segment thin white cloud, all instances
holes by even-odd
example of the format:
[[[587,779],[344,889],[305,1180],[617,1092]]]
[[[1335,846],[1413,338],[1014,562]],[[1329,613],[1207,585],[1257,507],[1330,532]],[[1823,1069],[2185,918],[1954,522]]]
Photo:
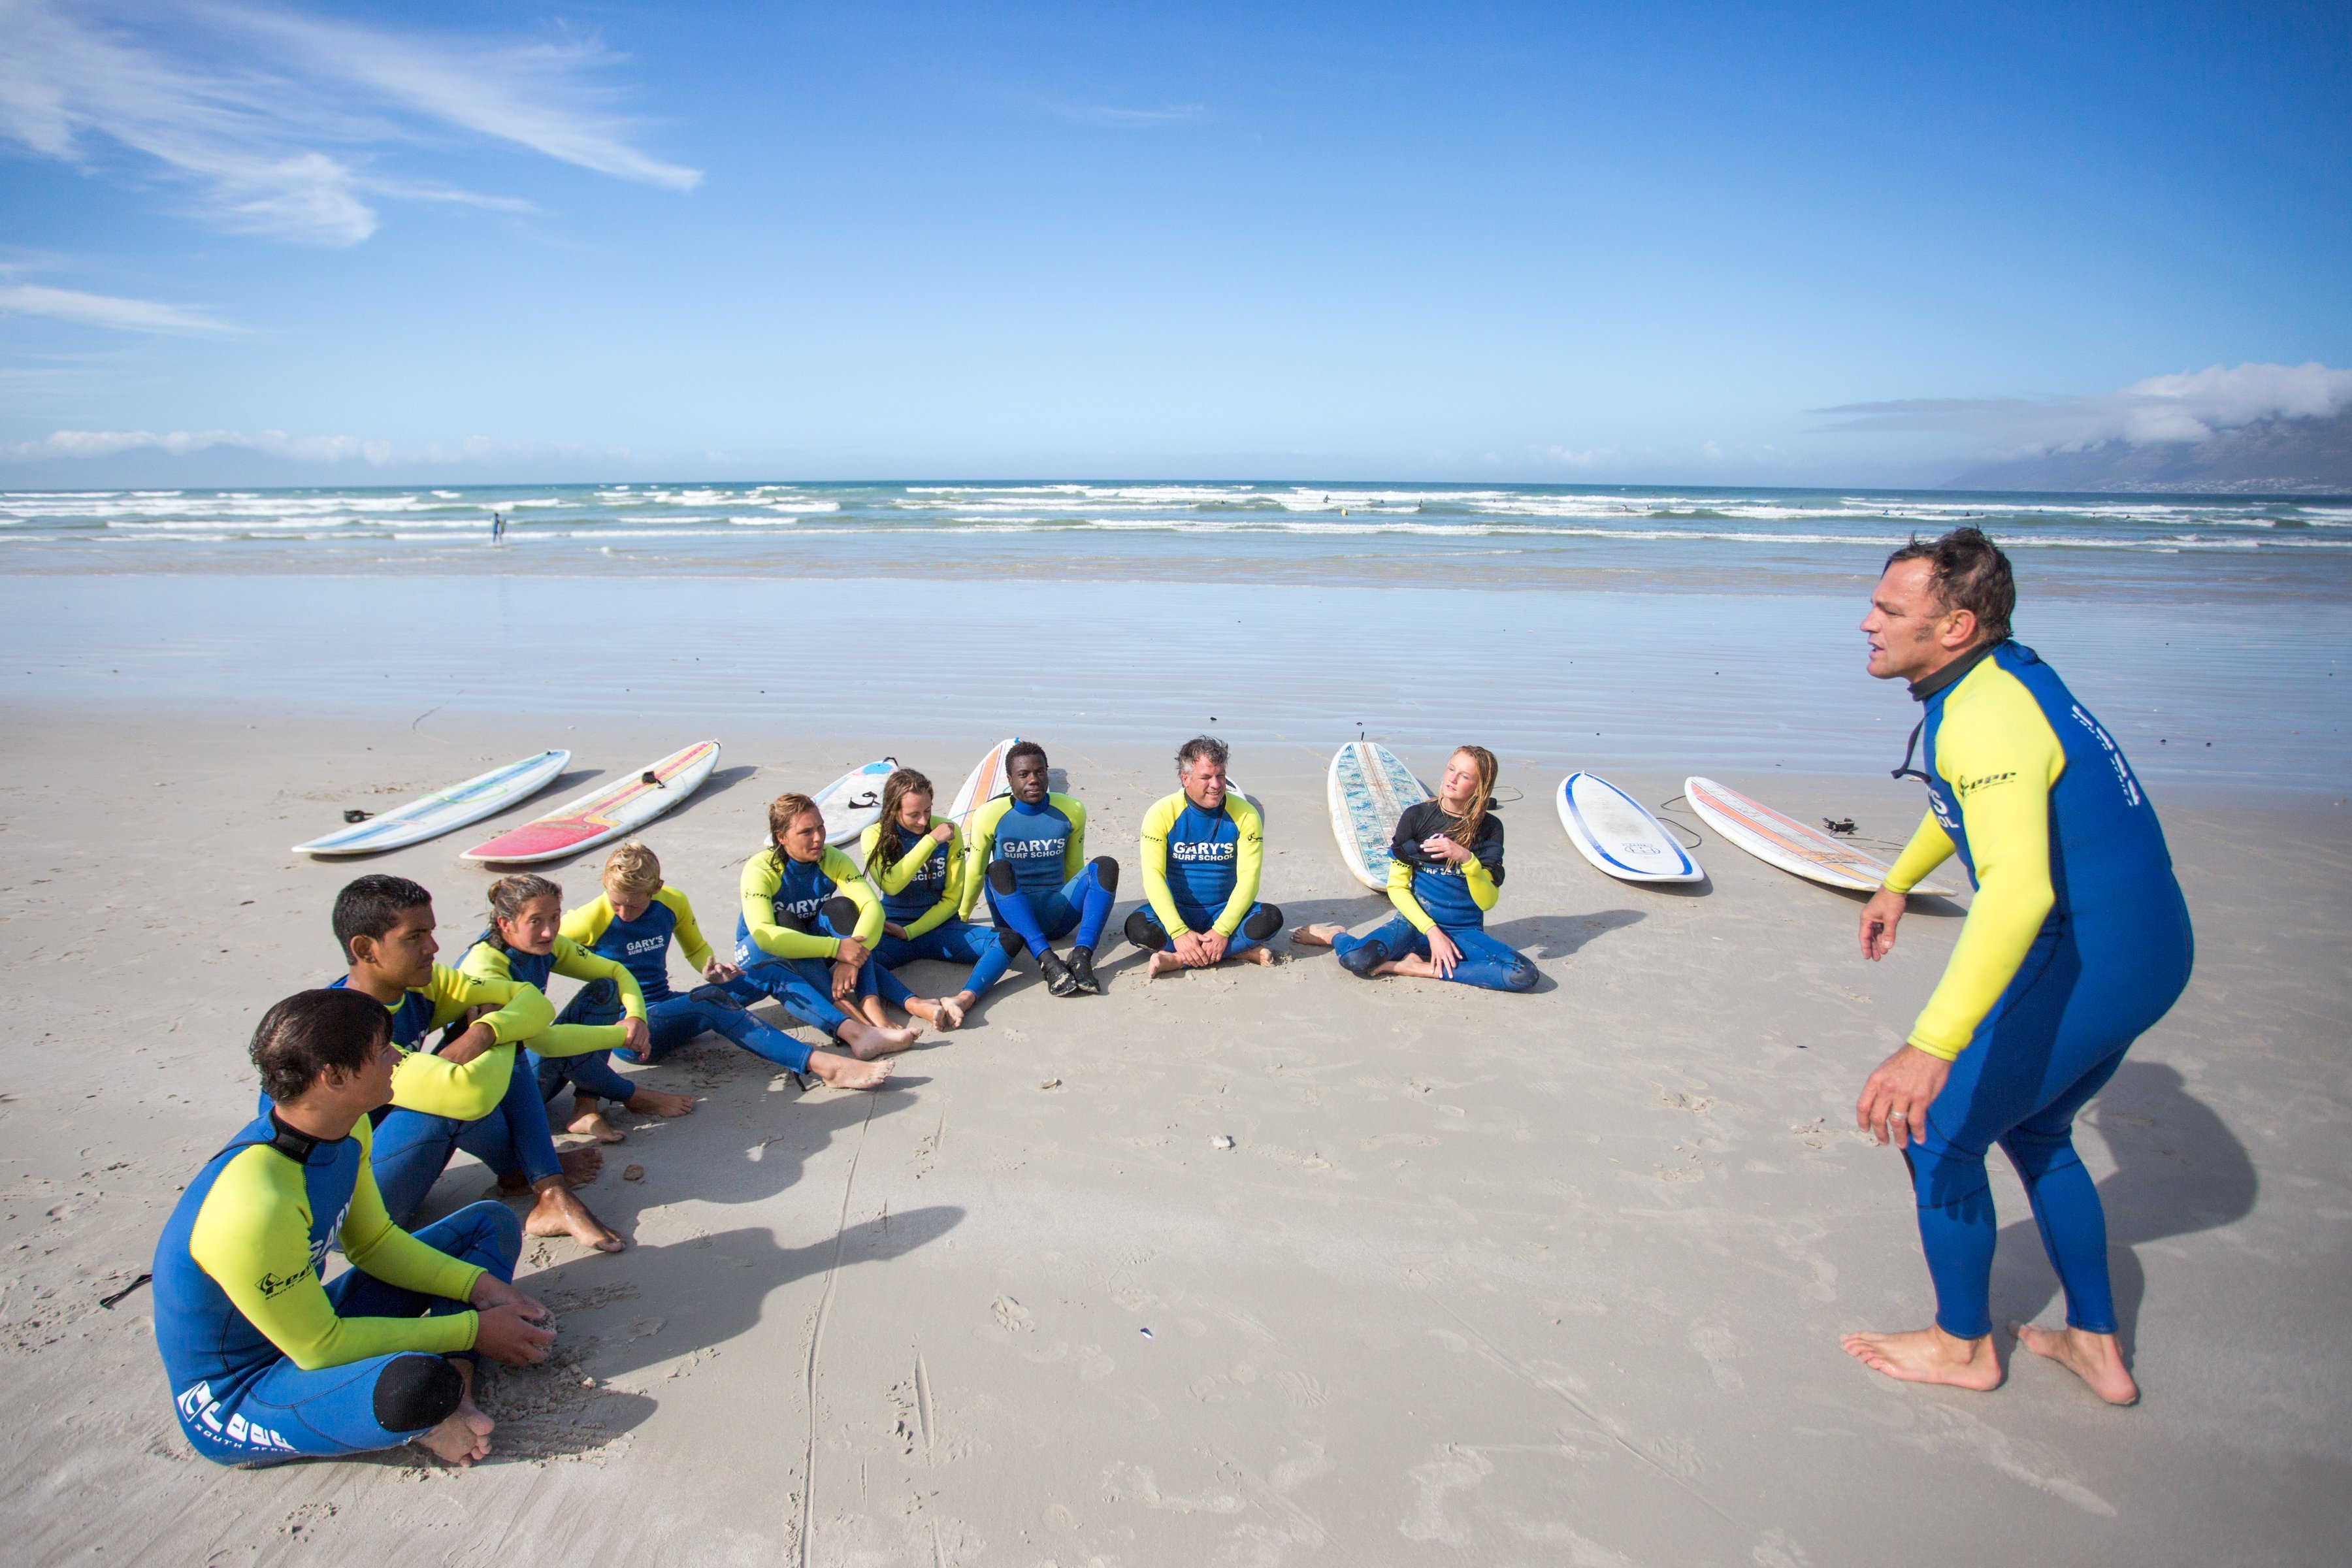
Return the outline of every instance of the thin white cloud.
[[[1134,108],[1096,103],[1085,103],[1024,95],[1019,100],[1044,113],[1079,123],[1124,128],[1146,128],[1199,121],[1207,115],[1206,106],[1195,102],[1155,108]]]
[[[2073,451],[2116,439],[2136,446],[2203,441],[2221,430],[2240,427],[2263,418],[2326,418],[2352,406],[2352,370],[2335,370],[2314,362],[2296,366],[2255,363],[2150,377],[2111,394],[2050,399],[1917,399],[1840,405],[1817,412],[1852,416],[1830,428],[1841,431],[1937,431],[1977,435],[1990,452],[2010,455]]]
[[[38,316],[121,330],[181,335],[226,335],[236,330],[200,311],[155,301],[95,294],[35,284],[0,283],[0,312]]]
[[[293,437],[279,431],[247,433],[227,431],[180,432],[58,430],[43,440],[22,442],[0,448],[15,459],[101,458],[138,450],[155,450],[180,456],[217,447],[236,447],[308,461],[334,462],[362,460],[378,467],[393,458],[391,445],[346,436]]]
[[[611,59],[593,40],[565,44],[430,37],[261,10],[161,6],[110,12],[104,5],[67,7],[54,0],[0,0],[0,137],[94,173],[108,169],[118,148],[155,161],[195,187],[204,216],[224,228],[338,247],[364,240],[381,221],[372,200],[428,200],[528,210],[518,198],[479,195],[435,180],[377,175],[372,166],[387,150],[446,138],[452,126],[619,178],[683,190],[699,183],[700,173],[656,159],[632,144],[633,122],[590,108],[601,96],[588,74]]]

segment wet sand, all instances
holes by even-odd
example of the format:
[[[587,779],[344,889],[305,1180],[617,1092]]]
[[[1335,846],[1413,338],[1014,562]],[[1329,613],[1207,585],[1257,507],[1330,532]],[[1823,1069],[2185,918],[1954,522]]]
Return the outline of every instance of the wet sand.
[[[1960,926],[1958,904],[1921,906],[1885,966],[1854,954],[1857,902],[1706,841],[1706,885],[1683,892],[1612,883],[1573,855],[1547,803],[1560,757],[1507,755],[1510,873],[1492,929],[1536,956],[1545,978],[1531,997],[1348,978],[1325,954],[1146,984],[1128,947],[1108,949],[1108,995],[1057,1002],[1022,968],[963,1031],[909,1052],[885,1094],[806,1093],[716,1038],[642,1075],[700,1100],[682,1121],[635,1125],[585,1197],[634,1244],[616,1258],[533,1243],[523,1279],[562,1314],[555,1362],[485,1379],[499,1453],[472,1473],[435,1472],[420,1456],[230,1473],[193,1458],[173,1426],[143,1290],[106,1312],[96,1300],[142,1270],[180,1185],[251,1111],[250,1028],[278,995],[336,973],[328,902],[362,867],[414,876],[436,890],[446,952],[471,938],[485,874],[456,861],[467,833],[354,865],[299,862],[284,847],[582,723],[360,710],[342,719],[221,690],[195,721],[112,703],[69,714],[14,701],[0,727],[7,867],[0,899],[23,1021],[0,1047],[0,1380],[15,1415],[0,1442],[0,1495],[19,1561],[627,1563],[1858,1564],[1883,1562],[2332,1563],[2352,1521],[2342,1307],[2352,1280],[2345,964],[2352,829],[2333,798],[2277,796],[2227,808],[2156,789],[2199,928],[2198,977],[2088,1113],[2080,1143],[2106,1200],[2119,1299],[2146,1402],[2120,1413],[2030,1356],[1991,1396],[1896,1385],[1841,1354],[1842,1331],[1922,1323],[1931,1307],[1899,1159],[1850,1131],[1853,1092],[1926,996]],[[645,835],[716,929],[769,799],[889,748],[767,714],[717,728],[729,748],[710,785]],[[1244,744],[1233,763],[1270,822],[1265,892],[1299,921],[1381,915],[1342,870],[1323,814],[1320,757],[1338,737]],[[1093,812],[1094,847],[1129,863],[1142,811],[1168,787],[1164,746],[1059,741],[1043,734]],[[1865,836],[1899,839],[1917,816],[1915,785],[1770,767],[1721,773],[1799,815],[1856,815]],[[2057,1321],[2053,1283],[2013,1177],[1994,1162],[2002,1227],[1994,1315]],[[615,701],[561,787],[573,788],[709,731]],[[991,733],[972,728],[901,752],[950,788]],[[436,1210],[482,1196],[488,1175],[462,1156],[434,1194]],[[1623,765],[1612,774],[1650,801],[1680,788],[1680,769]],[[587,897],[593,858],[553,872]]]

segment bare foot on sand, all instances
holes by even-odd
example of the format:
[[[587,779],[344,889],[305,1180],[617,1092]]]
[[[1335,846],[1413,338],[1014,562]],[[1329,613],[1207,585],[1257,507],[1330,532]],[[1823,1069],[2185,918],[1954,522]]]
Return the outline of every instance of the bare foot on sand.
[[[1990,1335],[1973,1341],[1958,1339],[1933,1326],[1927,1330],[1891,1333],[1855,1332],[1843,1337],[1843,1349],[1873,1369],[1900,1380],[1944,1384],[1981,1392],[1992,1391],[2003,1382],[2003,1373]]]
[[[912,1028],[887,1028],[862,1023],[854,1017],[845,1019],[841,1026],[839,1038],[859,1060],[869,1061],[881,1056],[907,1049],[918,1040],[919,1031]]]
[[[930,1021],[935,1027],[946,1032],[960,1028],[963,1022],[969,1004],[961,994],[958,997],[938,999],[932,1003],[933,1012]]]
[[[2009,1330],[2022,1346],[2074,1372],[2103,1400],[2119,1407],[2137,1404],[2140,1392],[2125,1364],[2116,1336],[2071,1329],[2053,1330],[2012,1321]]]
[[[625,1249],[625,1242],[598,1219],[559,1177],[541,1185],[537,1201],[523,1226],[528,1236],[548,1237],[569,1235],[583,1246],[614,1254]]]
[[[1262,945],[1246,950],[1236,955],[1242,962],[1261,965],[1271,965],[1275,961],[1275,954],[1271,948]]]
[[[853,1089],[878,1088],[891,1074],[895,1064],[886,1061],[865,1060],[824,1050],[811,1051],[806,1068],[807,1073],[832,1088]]]
[[[1291,939],[1294,944],[1328,948],[1332,946],[1337,936],[1346,931],[1343,926],[1333,924],[1311,924],[1299,928],[1293,932]]]
[[[458,1408],[431,1430],[411,1440],[446,1463],[463,1468],[487,1457],[490,1450],[489,1436],[495,1424],[474,1405],[469,1396],[462,1401]]]
[[[558,1152],[559,1167],[566,1182],[573,1185],[582,1185],[593,1181],[602,1169],[603,1157],[599,1149],[593,1147]]]
[[[626,1108],[634,1113],[671,1119],[687,1115],[694,1110],[694,1100],[689,1097],[639,1087],[626,1103]]]
[[[1179,972],[1184,967],[1180,958],[1171,951],[1152,952],[1148,960],[1145,977],[1150,982]]]
[[[625,1132],[606,1121],[593,1100],[585,1101],[575,1100],[572,1117],[563,1125],[565,1132],[594,1138],[599,1143],[616,1143],[625,1141]]]
[[[951,1004],[941,1000],[910,996],[903,1004],[904,1011],[911,1017],[919,1019],[936,1029],[951,1030],[961,1023],[961,1009],[951,1009]]]

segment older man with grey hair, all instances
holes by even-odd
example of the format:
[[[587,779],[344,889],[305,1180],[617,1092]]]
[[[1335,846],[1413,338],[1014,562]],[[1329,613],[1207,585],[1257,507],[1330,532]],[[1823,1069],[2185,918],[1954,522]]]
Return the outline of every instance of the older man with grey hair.
[[[1215,737],[1199,736],[1185,742],[1175,758],[1180,788],[1156,804],[1143,820],[1140,855],[1148,902],[1130,916],[1124,929],[1130,942],[1150,954],[1147,976],[1153,979],[1183,969],[1210,967],[1229,957],[1261,964],[1272,963],[1273,953],[1263,944],[1283,927],[1282,910],[1256,900],[1264,858],[1261,815],[1245,797],[1227,786],[1228,747]]]

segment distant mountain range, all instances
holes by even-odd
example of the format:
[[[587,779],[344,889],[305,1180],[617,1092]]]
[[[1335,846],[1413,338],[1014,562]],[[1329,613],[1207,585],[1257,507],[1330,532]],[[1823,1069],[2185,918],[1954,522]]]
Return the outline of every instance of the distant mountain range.
[[[2132,444],[2120,439],[1981,465],[1947,481],[1950,489],[2015,491],[2168,492],[2229,494],[2352,494],[2352,409],[2326,417],[2270,417],[2218,432],[2203,441]]]

